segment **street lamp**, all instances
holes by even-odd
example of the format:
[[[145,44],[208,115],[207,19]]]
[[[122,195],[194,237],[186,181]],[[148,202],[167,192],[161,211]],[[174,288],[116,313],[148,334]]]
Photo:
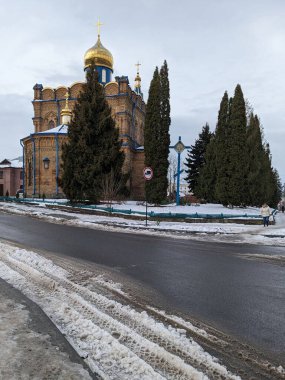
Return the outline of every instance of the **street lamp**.
[[[43,160],[44,165],[44,169],[49,169],[49,167],[50,159],[47,157],[46,156]]]
[[[180,170],[181,153],[186,149],[188,149],[191,147],[189,146],[185,146],[181,140],[181,136],[179,136],[179,140],[174,146],[170,146],[170,148],[173,148],[177,153],[178,159],[177,168],[177,172],[174,177],[177,177],[176,199],[176,205],[179,205],[180,203],[180,193],[179,195],[180,187],[180,175],[183,171],[184,170]]]

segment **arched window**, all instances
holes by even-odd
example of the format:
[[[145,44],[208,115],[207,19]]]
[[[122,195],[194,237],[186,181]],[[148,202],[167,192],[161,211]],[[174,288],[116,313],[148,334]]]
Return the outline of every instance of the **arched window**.
[[[104,68],[102,71],[102,83],[106,83],[106,71]]]
[[[55,124],[53,120],[50,120],[48,123],[48,129],[51,129],[55,127]]]

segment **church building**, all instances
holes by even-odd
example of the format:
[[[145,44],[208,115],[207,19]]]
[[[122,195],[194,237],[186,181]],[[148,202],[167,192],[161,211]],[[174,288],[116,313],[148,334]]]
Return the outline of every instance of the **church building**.
[[[55,88],[45,87],[41,84],[37,84],[33,87],[34,93],[34,98],[32,102],[34,110],[33,124],[35,130],[29,135],[21,140],[23,151],[24,182],[23,186],[26,197],[39,197],[43,195],[49,198],[58,198],[65,197],[59,184],[62,172],[61,162],[62,146],[67,140],[68,123],[70,122],[73,108],[82,89],[84,82],[75,82],[68,87],[62,86]],[[130,173],[129,187],[131,199],[144,199],[144,181],[143,177],[144,159],[144,139],[145,105],[141,91],[141,79],[139,73],[139,63],[137,67],[137,74],[135,80],[134,89],[132,89],[127,76],[117,76],[112,81],[113,67],[113,56],[101,43],[99,28],[97,43],[84,54],[84,72],[90,65],[94,64],[98,73],[99,81],[104,87],[106,99],[111,108],[112,114],[119,132],[119,138],[121,142],[121,148],[125,153],[124,172]]]

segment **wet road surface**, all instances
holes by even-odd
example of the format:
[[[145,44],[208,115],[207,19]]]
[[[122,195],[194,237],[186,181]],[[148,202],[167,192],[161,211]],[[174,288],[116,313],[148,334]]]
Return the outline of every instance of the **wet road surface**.
[[[178,311],[189,316],[193,316],[260,349],[264,352],[277,357],[285,364],[285,267],[277,264],[260,260],[249,260],[245,256],[249,254],[285,255],[285,248],[207,242],[206,236],[204,242],[103,231],[49,223],[29,217],[0,213],[0,238],[7,239],[35,249],[41,249],[94,262],[115,269],[152,288],[174,311]]]

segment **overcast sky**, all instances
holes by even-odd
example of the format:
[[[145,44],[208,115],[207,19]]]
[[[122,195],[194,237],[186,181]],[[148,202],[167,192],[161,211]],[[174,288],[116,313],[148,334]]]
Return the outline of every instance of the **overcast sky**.
[[[0,67],[0,124],[1,128],[0,159],[13,158],[22,154],[19,140],[33,132],[32,115],[33,84],[41,83],[45,86],[57,87],[84,80],[83,59],[85,51],[97,41],[96,23],[99,16],[103,25],[101,29],[101,40],[104,46],[110,50],[114,58],[114,75],[128,75],[132,87],[136,72],[135,63],[139,60],[142,64],[141,68],[142,86],[146,98],[155,66],[161,66],[165,58],[168,62],[171,88],[171,140],[174,145],[180,135],[185,145],[193,144],[205,122],[209,122],[211,130],[215,128],[220,101],[226,89],[231,97],[238,82],[241,86],[244,94],[260,118],[263,126],[265,139],[270,143],[273,159],[273,165],[278,170],[283,182],[285,182],[285,43],[285,0],[184,0],[180,1],[160,0],[115,1],[79,0],[36,0],[14,1],[0,0],[0,30],[1,34],[0,45],[1,52]]]

